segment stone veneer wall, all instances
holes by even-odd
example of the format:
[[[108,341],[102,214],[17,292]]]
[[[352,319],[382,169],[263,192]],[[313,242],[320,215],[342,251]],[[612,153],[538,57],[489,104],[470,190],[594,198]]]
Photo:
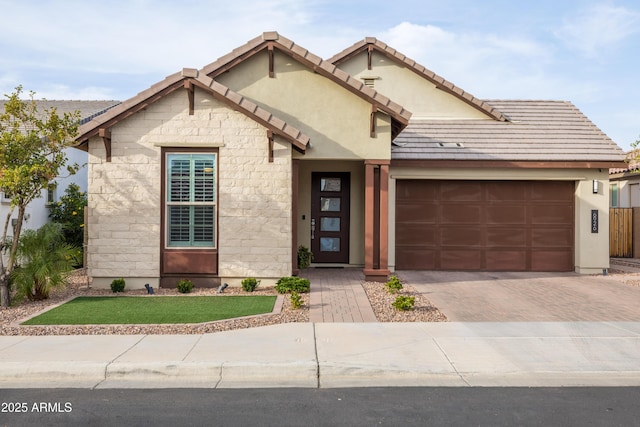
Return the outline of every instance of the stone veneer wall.
[[[114,278],[125,277],[128,288],[142,287],[145,282],[157,287],[160,269],[160,237],[165,228],[160,224],[161,146],[184,147],[218,146],[218,238],[219,276],[228,279],[249,277],[276,278],[291,274],[291,145],[276,138],[273,163],[268,162],[267,130],[243,114],[230,109],[204,92],[196,90],[195,115],[189,116],[187,96],[184,91],[177,91],[111,128],[112,134],[112,161],[108,164],[102,138],[93,138],[89,145],[88,273],[95,287],[107,287]]]

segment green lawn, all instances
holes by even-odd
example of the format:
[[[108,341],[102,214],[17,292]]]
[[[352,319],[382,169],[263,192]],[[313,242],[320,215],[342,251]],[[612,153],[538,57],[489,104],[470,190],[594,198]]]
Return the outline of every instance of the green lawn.
[[[266,313],[270,313],[273,309],[277,296],[173,296],[137,297],[115,296],[113,297],[78,297],[58,307],[22,323],[24,325],[67,325],[90,324],[150,324],[173,323],[198,323]]]

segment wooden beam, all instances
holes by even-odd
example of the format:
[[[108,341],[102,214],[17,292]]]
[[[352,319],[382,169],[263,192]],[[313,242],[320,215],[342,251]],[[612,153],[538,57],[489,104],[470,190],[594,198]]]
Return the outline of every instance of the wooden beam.
[[[293,217],[292,226],[292,276],[298,276],[299,272],[297,252],[298,248],[298,229],[297,220],[299,213],[298,204],[299,186],[298,188],[299,174],[299,167],[300,161],[297,159],[292,159],[292,219]]]
[[[191,80],[185,80],[184,85],[185,89],[187,90],[189,107],[189,115],[194,115],[194,86]]]
[[[372,54],[374,49],[373,46],[369,45],[367,49],[367,64],[368,70],[372,70]]]
[[[106,156],[106,162],[111,162],[111,133],[109,129],[105,128],[100,128],[98,133],[99,135],[103,140],[104,146],[105,144]]]
[[[374,186],[374,173],[375,165],[371,164],[365,164],[365,216],[364,220],[365,230],[365,271],[370,271],[374,269]]]
[[[268,46],[269,66],[269,75],[270,79],[275,77],[274,68],[274,48],[273,44],[270,43]]]
[[[268,141],[268,161],[269,163],[273,163],[274,159],[274,136],[273,131],[269,130],[267,131]]]
[[[379,269],[388,271],[389,234],[389,165],[381,164],[380,167],[380,209],[379,246]]]
[[[376,118],[375,116],[377,111],[377,107],[376,106],[372,104],[371,106],[370,123],[370,137],[375,139],[376,135]]]

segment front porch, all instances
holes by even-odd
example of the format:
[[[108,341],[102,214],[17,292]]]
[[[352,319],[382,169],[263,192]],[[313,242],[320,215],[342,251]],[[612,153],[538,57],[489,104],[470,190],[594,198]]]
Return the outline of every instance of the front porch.
[[[292,165],[293,201],[292,205],[293,227],[292,239],[293,255],[293,274],[299,274],[297,267],[297,248],[302,245],[310,248],[314,255],[313,267],[362,267],[363,279],[370,281],[386,281],[389,274],[388,262],[389,242],[389,160],[368,160],[340,161],[314,160],[310,161],[294,160]]]

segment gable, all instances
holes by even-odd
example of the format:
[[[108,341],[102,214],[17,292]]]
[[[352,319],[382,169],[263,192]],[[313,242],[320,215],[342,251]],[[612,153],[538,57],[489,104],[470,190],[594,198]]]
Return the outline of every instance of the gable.
[[[343,70],[354,77],[363,81],[370,81],[376,91],[390,97],[413,113],[412,119],[476,119],[493,120],[490,116],[449,93],[444,91],[436,84],[419,75],[402,64],[393,61],[383,54],[374,51],[371,55],[371,69],[368,69],[368,52],[363,52],[338,65]]]
[[[472,110],[463,107],[465,104],[480,113],[482,118],[490,118],[500,121],[508,120],[501,112],[484,101],[477,98],[382,42],[372,37],[368,37],[332,57],[328,61],[356,75],[369,78],[370,82],[383,81],[381,86],[376,86],[393,94],[394,99],[402,103],[408,108],[408,103],[414,107],[414,117],[431,118],[430,114],[439,111],[437,118],[442,118],[448,115],[452,118],[474,119],[466,114],[473,114]],[[441,91],[449,96],[441,96],[432,90]],[[399,73],[398,67],[407,72]],[[384,75],[375,75],[380,71]],[[445,109],[440,112],[437,107]],[[424,84],[429,81],[431,85]]]
[[[309,68],[293,58],[277,50],[271,54],[266,49],[255,54],[238,64],[229,72],[216,76],[216,80],[254,102],[266,110],[274,111],[284,120],[307,134],[312,142],[311,146],[305,153],[305,158],[329,158],[344,159],[389,158],[392,134],[391,119],[383,112],[378,112],[375,116],[375,136],[371,137],[371,121],[372,107],[371,103]],[[271,61],[272,77],[269,75]]]
[[[96,136],[102,137],[104,143],[107,162],[111,157],[111,128],[123,122],[132,116],[144,111],[150,106],[177,92],[183,92],[182,98],[189,115],[193,117],[194,111],[195,88],[202,90],[233,109],[240,112],[255,122],[264,126],[271,132],[282,137],[293,145],[297,149],[303,153],[310,139],[297,129],[254,103],[210,78],[199,74],[198,70],[192,69],[183,69],[182,73],[176,73],[155,84],[151,87],[101,115],[82,125],[79,130],[79,135],[76,139],[77,147],[81,149],[87,150],[89,139]],[[194,122],[192,126],[192,132],[199,132]]]

